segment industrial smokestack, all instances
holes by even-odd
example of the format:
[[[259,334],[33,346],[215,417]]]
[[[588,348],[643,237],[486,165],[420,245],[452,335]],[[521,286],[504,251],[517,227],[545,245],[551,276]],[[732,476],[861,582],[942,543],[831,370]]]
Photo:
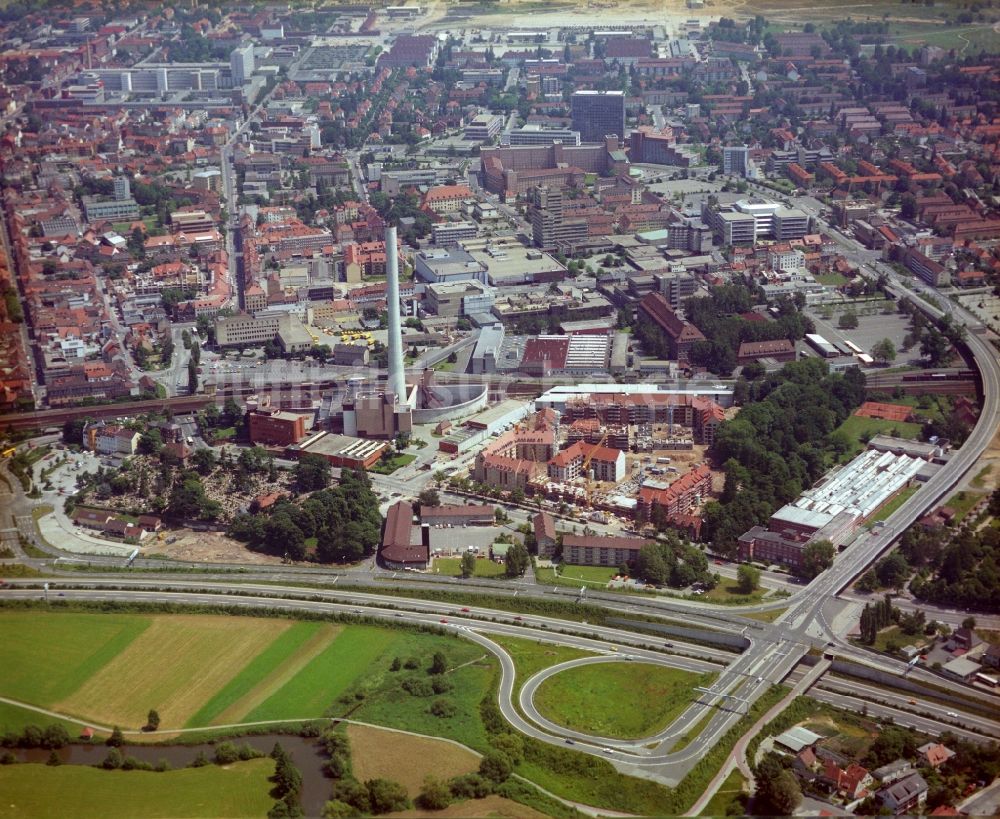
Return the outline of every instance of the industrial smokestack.
[[[406,392],[401,330],[398,258],[396,227],[390,226],[385,229],[384,237],[387,260],[387,291],[386,300],[388,316],[388,390],[396,395],[396,403],[406,403]]]

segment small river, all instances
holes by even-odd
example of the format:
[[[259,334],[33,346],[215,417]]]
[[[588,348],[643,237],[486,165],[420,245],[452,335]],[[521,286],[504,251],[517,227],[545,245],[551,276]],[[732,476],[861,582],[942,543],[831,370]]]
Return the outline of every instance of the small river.
[[[314,738],[305,738],[294,735],[267,734],[263,735],[239,737],[228,740],[237,746],[246,745],[268,755],[277,741],[292,757],[302,776],[301,805],[307,817],[319,817],[331,791],[333,782],[323,774],[322,767],[327,758],[320,743]],[[121,748],[122,754],[154,765],[164,759],[172,769],[188,767],[202,751],[211,761],[215,751],[215,743],[203,743],[195,745],[126,745]],[[74,743],[56,751],[64,764],[97,766],[101,764],[111,749],[102,743]],[[42,749],[11,749],[20,762],[45,763],[52,752]]]

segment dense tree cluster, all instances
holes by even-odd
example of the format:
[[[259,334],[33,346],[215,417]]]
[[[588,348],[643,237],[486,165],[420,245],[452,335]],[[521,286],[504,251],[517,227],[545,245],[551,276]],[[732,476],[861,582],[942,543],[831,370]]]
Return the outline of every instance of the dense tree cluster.
[[[892,624],[898,616],[898,611],[892,605],[891,599],[888,595],[881,600],[872,604],[866,604],[860,616],[860,641],[869,645],[874,644],[878,631]]]
[[[710,577],[707,559],[703,552],[688,544],[682,543],[675,533],[669,532],[661,539],[642,548],[631,570],[646,582],[657,586],[666,585],[677,587],[686,587],[696,582],[707,581]]]
[[[956,532],[946,529],[928,531],[916,530],[906,533],[899,549],[921,573],[910,582],[910,589],[916,598],[936,604],[994,612],[1000,611],[1000,529],[988,526],[977,531],[963,529]],[[990,514],[1000,515],[1000,490],[996,490],[991,499]]]
[[[750,401],[735,418],[724,422],[719,430],[711,452],[718,463],[722,463],[726,476],[724,488],[719,500],[706,505],[703,536],[714,542],[717,550],[733,554],[738,537],[753,526],[764,523],[777,508],[793,499],[822,476],[835,461],[850,451],[850,442],[835,430],[864,399],[864,376],[856,369],[840,374],[831,374],[822,359],[808,359],[789,363],[779,372],[754,381],[749,387]]]
[[[365,472],[344,469],[338,486],[313,492],[299,504],[287,498],[275,504],[268,513],[245,513],[237,516],[230,525],[229,534],[233,537],[249,543],[254,547],[295,560],[305,559],[307,554],[306,539],[316,538],[315,559],[321,562],[351,562],[373,554],[379,542],[381,523],[377,497]]]
[[[791,770],[785,767],[781,756],[774,752],[768,752],[756,766],[754,772],[756,787],[753,803],[753,814],[760,816],[791,816],[801,801],[802,795],[798,780]]]
[[[754,304],[764,300],[743,284],[727,284],[712,288],[708,297],[689,299],[685,305],[687,317],[706,337],[706,341],[696,343],[692,349],[692,362],[719,375],[728,376],[737,365],[737,353],[741,343],[785,339],[796,341],[813,330],[812,322],[800,312],[797,305],[792,300],[782,299],[776,304],[777,314],[774,320],[749,320],[741,315],[752,311]]]
[[[274,784],[272,794],[277,801],[268,814],[268,819],[282,819],[301,816],[300,797],[303,782],[301,773],[295,765],[292,758],[280,743],[275,743],[270,755],[275,762],[275,772],[270,779]]]

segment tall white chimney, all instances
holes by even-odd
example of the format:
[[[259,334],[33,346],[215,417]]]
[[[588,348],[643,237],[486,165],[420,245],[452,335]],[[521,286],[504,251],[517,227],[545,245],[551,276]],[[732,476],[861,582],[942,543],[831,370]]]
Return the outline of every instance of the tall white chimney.
[[[388,316],[388,377],[387,390],[395,394],[397,403],[405,403],[407,398],[405,381],[401,329],[398,257],[396,227],[390,226],[385,229],[384,237],[387,259],[387,288],[386,301]]]

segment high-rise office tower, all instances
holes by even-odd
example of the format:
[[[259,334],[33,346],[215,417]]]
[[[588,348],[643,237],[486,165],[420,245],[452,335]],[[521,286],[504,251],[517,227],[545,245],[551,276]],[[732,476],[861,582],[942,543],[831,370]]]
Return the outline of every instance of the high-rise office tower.
[[[723,173],[746,177],[749,169],[749,150],[747,146],[725,146],[723,149]]]
[[[580,90],[573,93],[571,100],[573,129],[579,131],[583,142],[603,142],[606,136],[614,134],[623,140],[625,135],[625,96],[623,91]]]
[[[232,50],[230,57],[230,63],[234,88],[239,88],[249,81],[254,69],[254,49],[252,43]]]

